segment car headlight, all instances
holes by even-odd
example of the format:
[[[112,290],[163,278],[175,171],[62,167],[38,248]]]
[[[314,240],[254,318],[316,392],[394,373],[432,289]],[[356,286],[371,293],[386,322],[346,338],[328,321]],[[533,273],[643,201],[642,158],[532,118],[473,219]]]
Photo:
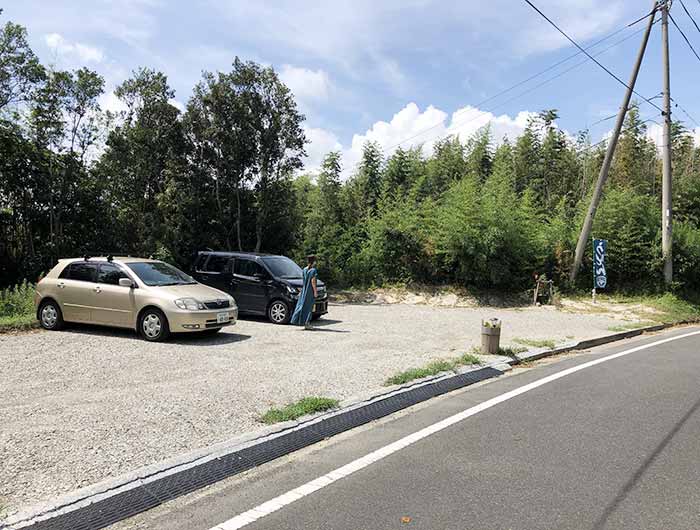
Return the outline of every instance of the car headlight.
[[[237,309],[237,305],[235,300],[233,297],[229,296],[229,307],[232,308]]]
[[[289,294],[294,295],[298,295],[299,293],[299,289],[295,287],[288,285],[286,287]]]
[[[181,309],[185,310],[194,311],[205,309],[205,307],[202,303],[197,300],[193,298],[183,298],[175,300],[176,306]]]

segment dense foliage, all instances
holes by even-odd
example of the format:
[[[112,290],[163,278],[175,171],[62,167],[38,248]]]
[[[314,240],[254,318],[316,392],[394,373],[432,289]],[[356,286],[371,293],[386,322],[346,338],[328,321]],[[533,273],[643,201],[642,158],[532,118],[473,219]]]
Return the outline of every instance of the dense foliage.
[[[487,127],[465,142],[450,137],[437,141],[428,155],[424,148],[396,149],[386,157],[377,144],[367,143],[356,168],[343,168],[340,153],[328,153],[318,174],[303,174],[304,143],[303,120],[292,95],[273,69],[235,58],[230,72],[204,73],[182,113],[171,103],[175,95],[164,74],[147,68],[138,70],[115,91],[127,110],[117,114],[101,111],[98,102],[105,86],[102,77],[86,68],[68,72],[42,67],[27,43],[25,29],[9,22],[0,31],[0,287],[26,279],[33,281],[60,257],[93,252],[117,252],[158,256],[187,269],[198,249],[242,249],[288,254],[298,259],[311,251],[321,256],[321,275],[334,285],[365,284],[405,281],[459,284],[479,288],[520,289],[530,285],[534,273],[544,273],[565,285],[577,236],[606,144],[591,145],[585,130],[574,141],[556,127],[556,110],[545,110],[532,120],[518,140],[496,142]],[[609,278],[615,288],[654,288],[660,285],[660,159],[655,145],[646,136],[646,125],[634,106],[628,115],[603,202],[596,217],[594,235],[609,239]],[[676,278],[679,285],[696,290],[700,279],[700,151],[680,123],[673,130]],[[586,264],[580,286],[590,286],[590,263]]]

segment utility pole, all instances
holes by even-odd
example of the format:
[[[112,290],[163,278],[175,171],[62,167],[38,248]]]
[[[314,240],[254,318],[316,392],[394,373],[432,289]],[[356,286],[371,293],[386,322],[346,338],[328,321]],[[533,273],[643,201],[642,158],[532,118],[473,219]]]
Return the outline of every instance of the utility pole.
[[[601,168],[591,202],[585,218],[576,248],[574,263],[570,275],[570,279],[573,284],[580,269],[586,247],[590,242],[590,238],[594,217],[602,196],[602,191],[608,176],[614,153],[630,102],[647,45],[652,27],[656,16],[657,4],[656,0],[653,4],[653,12],[649,19],[639,50],[622,104],[619,110],[613,134],[608,145],[603,164]]]
[[[663,133],[662,150],[663,163],[662,186],[662,252],[664,260],[664,280],[667,285],[671,283],[673,278],[672,243],[672,175],[671,152],[671,120],[670,87],[669,41],[668,30],[668,14],[670,2],[666,1],[662,9],[662,44],[663,66]]]

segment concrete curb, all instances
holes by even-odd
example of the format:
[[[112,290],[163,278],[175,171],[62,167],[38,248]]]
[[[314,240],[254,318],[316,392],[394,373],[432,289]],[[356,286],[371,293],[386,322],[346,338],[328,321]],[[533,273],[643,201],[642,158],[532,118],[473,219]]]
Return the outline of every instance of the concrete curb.
[[[414,381],[362,399],[352,402],[345,401],[337,410],[296,421],[283,423],[239,436],[217,444],[162,461],[75,491],[46,503],[36,505],[9,518],[0,524],[0,530],[103,528],[108,524],[87,524],[80,516],[88,510],[103,512],[99,505],[106,505],[115,497],[128,497],[128,504],[121,503],[122,512],[104,520],[111,524],[220,480],[251,469],[257,466],[356,427],[437,396],[488,379],[500,376],[515,365],[573,351],[577,351],[693,322],[681,322],[676,324],[661,324],[567,344],[559,348],[530,350],[505,361],[500,361],[478,368],[464,368]],[[149,488],[159,482],[174,480],[228,458],[246,451],[248,466],[243,465],[194,489],[186,488],[178,495],[156,495],[147,503],[139,503],[134,499],[142,490],[149,496]],[[268,460],[251,458],[251,453],[271,444],[284,445],[284,437],[303,436],[307,431],[317,436],[308,445],[292,444]],[[327,436],[318,437],[320,423],[352,415],[355,421]],[[377,412],[377,406],[406,397],[416,395],[402,406],[391,408],[385,414]],[[135,505],[143,505],[142,509],[135,509]]]

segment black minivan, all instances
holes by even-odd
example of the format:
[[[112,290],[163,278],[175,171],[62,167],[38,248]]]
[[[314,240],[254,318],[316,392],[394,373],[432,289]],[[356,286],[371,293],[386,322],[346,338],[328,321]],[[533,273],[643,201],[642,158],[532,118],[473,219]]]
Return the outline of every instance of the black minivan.
[[[284,256],[241,252],[229,252],[199,251],[191,271],[197,281],[228,293],[235,298],[240,313],[264,315],[274,324],[287,324],[290,320],[303,284],[302,279],[302,269],[292,260]],[[325,285],[320,279],[317,283],[318,296],[313,309],[313,320],[317,319],[328,312],[328,299]]]

